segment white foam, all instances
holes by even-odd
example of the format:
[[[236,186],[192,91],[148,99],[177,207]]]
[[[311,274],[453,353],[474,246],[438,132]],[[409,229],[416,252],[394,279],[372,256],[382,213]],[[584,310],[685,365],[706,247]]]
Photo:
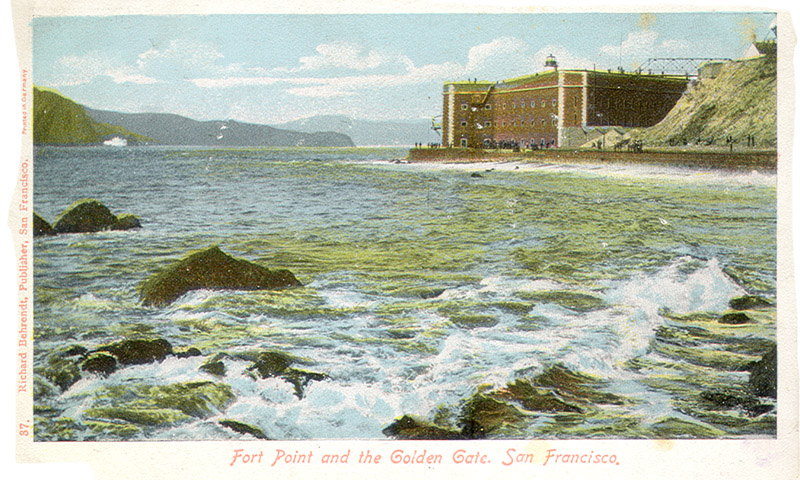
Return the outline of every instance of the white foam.
[[[676,182],[727,185],[725,184],[775,186],[777,181],[777,172],[763,171],[739,171],[715,169],[686,168],[682,166],[585,162],[572,164],[560,163],[507,161],[509,162],[474,162],[452,163],[411,163],[412,168],[430,171],[457,171],[470,172],[491,170],[505,172],[513,171],[522,172],[538,172],[550,174],[573,173],[582,173],[599,176],[621,178],[644,178]]]

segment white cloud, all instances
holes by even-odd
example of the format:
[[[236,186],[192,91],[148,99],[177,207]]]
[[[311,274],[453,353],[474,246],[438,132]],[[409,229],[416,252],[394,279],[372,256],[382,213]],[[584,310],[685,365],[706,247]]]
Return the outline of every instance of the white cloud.
[[[355,95],[355,91],[341,88],[340,86],[334,85],[317,85],[317,86],[293,88],[288,89],[287,92],[291,95],[303,97],[334,98],[334,97],[351,96]]]
[[[318,70],[328,68],[343,68],[361,71],[370,69],[374,69],[391,61],[391,59],[375,50],[371,50],[367,53],[363,53],[363,48],[357,44],[342,42],[335,42],[331,43],[317,45],[316,50],[319,55],[303,57],[299,58],[300,67],[285,71],[292,72],[296,72],[314,70]]]
[[[357,90],[394,87],[423,84],[430,82],[441,82],[458,76],[463,73],[463,67],[457,64],[449,62],[442,64],[431,64],[420,67],[414,66],[410,59],[406,57],[400,61],[406,65],[406,71],[398,74],[379,74],[355,75],[332,77],[279,77],[273,76],[255,77],[196,78],[188,80],[200,88],[228,88],[246,86],[264,86],[284,83],[292,86],[286,93],[297,96],[324,97],[349,96],[354,94]]]
[[[209,89],[216,88],[228,88],[246,86],[262,86],[273,85],[287,80],[283,78],[271,77],[236,77],[214,78],[207,77],[205,78],[195,78],[187,80],[200,88],[205,88]]]
[[[689,47],[687,42],[681,40],[671,39],[664,40],[659,42],[659,35],[656,31],[645,29],[629,33],[628,37],[618,45],[606,45],[601,47],[600,50],[603,54],[616,58],[623,57],[634,57],[638,60],[642,60],[647,57],[661,57],[675,54]]]
[[[151,84],[158,83],[158,80],[152,77],[147,76],[125,68],[118,69],[111,69],[105,72],[105,74],[111,77],[115,83]]]
[[[109,59],[101,57],[96,54],[92,53],[82,56],[70,56],[62,57],[59,61],[62,71],[53,83],[53,87],[74,86],[89,83],[96,77],[105,76],[109,77],[116,83],[152,84],[158,82],[155,78],[144,75],[129,67],[116,65]]]
[[[136,62],[139,69],[144,70],[167,67],[171,68],[178,65],[184,68],[214,71],[220,68],[215,63],[224,57],[213,45],[199,44],[180,39],[174,39],[163,49],[152,48],[140,54]]]
[[[89,83],[96,77],[105,76],[109,77],[116,83],[152,84],[161,81],[181,79],[188,75],[193,76],[205,75],[211,77],[249,73],[255,73],[251,70],[246,70],[242,64],[235,63],[222,65],[218,62],[224,57],[216,48],[210,45],[194,43],[178,39],[170,41],[165,48],[151,48],[138,55],[135,61],[127,64],[118,59],[105,58],[94,52],[80,56],[73,55],[64,57],[59,60],[61,70],[56,76],[55,86],[72,86]]]
[[[530,70],[532,66],[532,59],[528,44],[520,39],[509,37],[500,37],[490,42],[470,48],[467,63],[465,67],[465,73],[471,75],[481,75],[496,76],[498,71],[511,69],[515,70],[524,69]]]

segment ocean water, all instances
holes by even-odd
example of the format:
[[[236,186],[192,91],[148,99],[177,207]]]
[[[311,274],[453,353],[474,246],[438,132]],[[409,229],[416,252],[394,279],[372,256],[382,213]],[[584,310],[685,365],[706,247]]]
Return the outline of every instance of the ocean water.
[[[432,420],[441,411],[455,416],[469,395],[541,373],[554,364],[603,381],[604,389],[627,400],[565,422],[563,415],[537,414],[516,433],[524,437],[657,436],[663,426],[692,425],[704,436],[774,436],[775,411],[757,415],[740,410],[698,409],[696,378],[710,379],[708,385],[746,385],[748,372],[718,360],[757,360],[775,336],[774,315],[758,317],[756,324],[729,330],[715,322],[686,321],[686,316],[726,311],[731,298],[752,293],[774,301],[776,285],[776,177],[769,173],[686,170],[666,167],[525,165],[410,165],[391,161],[405,156],[403,149],[184,149],[148,147],[40,148],[35,154],[34,207],[49,222],[79,198],[98,198],[116,214],[133,213],[141,218],[141,230],[36,238],[34,247],[35,383],[36,440],[211,440],[243,437],[218,422],[227,418],[256,427],[272,439],[386,438],[382,430],[405,413]],[[278,291],[193,291],[166,307],[142,307],[136,288],[145,278],[189,253],[214,245],[231,255],[267,266],[290,269],[305,287]],[[128,338],[163,338],[177,350],[197,347],[203,355],[122,368],[107,376],[78,371],[63,352],[73,346],[92,348]],[[301,399],[287,380],[248,375],[253,351],[278,350],[298,358],[304,369],[327,374],[327,379],[309,382]],[[169,389],[189,385],[201,408],[191,410]],[[213,375],[199,367],[215,354],[226,366],[225,375]]]

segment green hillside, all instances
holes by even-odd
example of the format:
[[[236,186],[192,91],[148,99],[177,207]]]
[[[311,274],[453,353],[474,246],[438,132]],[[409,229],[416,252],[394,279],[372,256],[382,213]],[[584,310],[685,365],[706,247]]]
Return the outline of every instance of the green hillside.
[[[111,125],[94,121],[87,114],[84,107],[53,90],[34,86],[33,140],[35,144],[50,144],[69,145],[98,144],[109,138],[116,137],[124,138],[130,143],[143,143],[149,139],[118,126]]]
[[[725,63],[716,78],[705,78],[689,89],[665,118],[656,126],[631,132],[631,137],[643,140],[646,145],[708,145],[727,146],[729,137],[738,145],[748,145],[748,135],[755,140],[755,147],[772,148],[777,147],[777,69],[774,55]]]

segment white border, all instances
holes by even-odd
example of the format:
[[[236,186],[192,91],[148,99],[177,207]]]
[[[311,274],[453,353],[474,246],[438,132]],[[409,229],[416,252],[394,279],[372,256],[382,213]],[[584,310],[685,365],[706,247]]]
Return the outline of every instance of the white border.
[[[266,478],[270,477],[311,478],[323,473],[328,478],[350,478],[356,476],[396,478],[417,477],[440,478],[448,474],[478,478],[504,473],[525,478],[550,478],[544,469],[496,471],[497,466],[452,469],[448,471],[412,467],[401,469],[384,468],[371,470],[353,465],[338,471],[318,469],[272,470],[264,467],[234,472],[223,467],[233,447],[274,449],[275,443],[228,442],[36,444],[32,452],[35,459],[61,463],[15,464],[13,439],[3,450],[2,465],[11,478],[53,478],[66,479],[117,478]],[[782,465],[781,477],[790,478],[790,469],[797,469],[798,408],[796,375],[798,364],[796,355],[793,363],[781,362],[782,374],[793,369],[793,386],[781,381],[779,432],[782,440],[622,441],[611,440],[533,441],[527,446],[540,453],[553,443],[566,450],[590,442],[593,450],[607,448],[623,452],[632,463],[622,471],[608,471],[573,468],[549,471],[556,477],[627,478],[694,478],[710,475],[738,478],[777,478],[778,470],[762,469],[767,464]],[[39,2],[14,0],[17,10],[16,34],[25,29],[21,7],[34,4],[39,14],[118,14],[124,5],[140,13],[173,14],[179,5],[192,6],[192,13],[248,13],[256,10],[277,13],[341,13],[345,12],[376,13],[391,11],[446,12],[455,9],[468,12],[499,11],[543,11],[543,7],[512,0],[485,2],[465,0],[458,3],[441,1],[386,2],[380,1],[315,2],[306,0],[294,2],[215,1],[137,2],[114,0],[102,2],[77,1]],[[1,123],[3,155],[0,159],[0,190],[8,206],[16,183],[19,153],[23,147],[20,140],[19,73],[9,7],[0,10],[0,52],[4,68],[0,69],[2,106]],[[16,282],[14,249],[8,229],[0,237],[0,301],[5,311],[3,360],[0,364],[6,392],[11,392],[14,384],[16,321]],[[789,209],[791,187],[800,187],[800,174],[793,172],[793,177],[779,178],[780,209],[779,214],[780,274],[785,281],[786,269],[800,266],[800,260],[791,256],[792,246],[791,223],[800,221],[799,208]],[[779,338],[781,342],[796,340],[797,331],[795,305],[798,289],[791,281],[781,287]],[[796,5],[784,1],[775,5],[743,6],[712,2],[694,2],[680,10],[783,10],[788,13],[800,11]],[[397,442],[303,442],[304,448],[321,445],[327,448],[371,448],[389,452]],[[783,89],[779,92],[781,120],[794,113],[796,101],[793,83],[790,91]],[[796,137],[785,137],[797,121],[781,122],[781,162],[798,142]],[[2,421],[4,443],[16,433],[13,398]],[[470,449],[503,449],[504,444],[519,448],[520,442],[492,441],[467,443]],[[642,4],[626,1],[604,6],[603,11],[642,11]],[[400,442],[402,448],[454,449],[441,442]],[[557,11],[593,10],[596,6],[591,2],[562,3]],[[70,464],[76,459],[93,459],[101,465],[95,473],[87,464]],[[674,5],[646,6],[651,11],[674,10]],[[781,49],[794,42],[794,33],[788,38],[781,38]],[[142,463],[135,469],[123,468],[135,459]],[[797,411],[793,418],[785,412],[790,405]],[[781,75],[793,74],[795,61]],[[8,225],[8,208],[0,207]]]

